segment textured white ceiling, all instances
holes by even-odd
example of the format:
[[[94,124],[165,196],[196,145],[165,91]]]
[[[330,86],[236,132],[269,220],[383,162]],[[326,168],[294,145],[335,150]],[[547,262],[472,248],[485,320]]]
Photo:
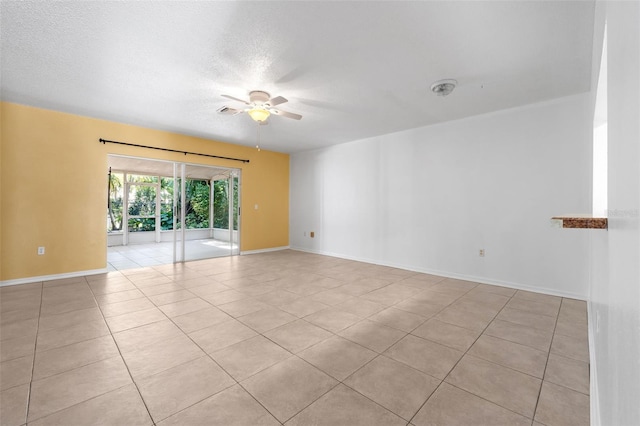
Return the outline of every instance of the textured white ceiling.
[[[281,109],[303,114],[301,122],[275,116],[261,130],[262,148],[285,152],[296,152],[584,92],[590,89],[591,55],[594,1],[352,2],[215,2],[211,1],[151,2],[34,2],[1,1],[1,96],[3,100],[252,146],[256,144],[256,126],[246,114],[233,117],[215,113],[222,105],[239,106],[219,95],[224,94],[244,98],[250,90],[260,89],[290,99]],[[459,86],[448,98],[436,97],[428,90],[432,82],[445,78],[458,79]]]

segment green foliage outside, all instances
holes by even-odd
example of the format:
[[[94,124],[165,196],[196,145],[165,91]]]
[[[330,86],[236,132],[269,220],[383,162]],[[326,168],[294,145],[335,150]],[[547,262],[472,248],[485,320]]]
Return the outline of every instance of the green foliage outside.
[[[187,229],[209,228],[209,213],[210,187],[208,181],[187,179],[185,183],[186,198],[185,213],[185,224]],[[121,231],[123,218],[123,174],[111,173],[109,181],[109,200],[107,228],[108,232]],[[128,212],[130,216],[155,214],[156,190],[155,186],[132,185],[133,196],[128,205]],[[228,182],[224,180],[214,181],[214,219],[213,228],[229,229],[228,205]],[[173,210],[174,180],[170,178],[160,177],[160,221],[162,230],[173,230]],[[129,232],[155,230],[155,218],[129,218]],[[238,179],[234,178],[234,230],[237,230],[238,188]],[[157,177],[132,175],[129,182],[157,182]],[[178,201],[178,212],[182,209]],[[177,220],[178,230],[181,222]]]
[[[122,184],[123,175],[116,173],[109,173],[108,192],[108,214],[107,231],[110,232],[118,231],[122,230],[122,211],[123,207]]]
[[[185,224],[187,229],[205,228],[209,228],[209,211],[210,189],[209,182],[205,181],[187,179],[185,183],[186,198],[185,219]]]
[[[174,181],[172,178],[161,177],[160,185],[161,199],[160,217],[161,219],[161,230],[170,230],[173,226],[173,203]]]
[[[214,181],[214,228],[223,229],[229,229],[229,223],[228,216],[229,212],[228,187],[228,181],[224,180]],[[233,218],[234,220],[233,229],[238,230],[238,214],[237,216],[238,208],[238,179],[234,177],[234,198],[233,202],[234,208],[234,214]]]

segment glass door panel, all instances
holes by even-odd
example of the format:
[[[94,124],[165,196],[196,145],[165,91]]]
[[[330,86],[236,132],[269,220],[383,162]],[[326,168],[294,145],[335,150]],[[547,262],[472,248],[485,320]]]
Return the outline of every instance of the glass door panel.
[[[173,230],[173,207],[174,185],[174,179],[171,177],[161,177],[160,193],[160,213],[161,231],[168,231]]]
[[[239,213],[238,203],[239,191],[239,171],[207,166],[175,163],[173,176],[171,221],[174,232],[174,261],[177,262],[227,256],[239,253],[238,235]],[[161,208],[162,212],[168,211],[163,200]],[[161,213],[163,220],[168,214]]]
[[[159,231],[158,227],[159,215],[156,199],[158,190],[158,185],[154,183],[134,183],[128,182],[126,185],[126,213],[125,244],[148,243],[159,242]]]
[[[182,227],[183,217],[183,203],[182,196],[183,190],[182,183],[183,169],[183,165],[178,163],[174,163],[173,186],[173,197],[172,202],[173,208],[172,213],[173,247],[174,263],[184,261],[184,251]]]
[[[219,222],[218,213],[219,209],[216,205],[216,200],[220,200],[218,192],[224,189],[217,185],[215,175],[221,173],[220,169],[205,166],[187,165],[186,172],[184,199],[185,207],[185,233],[185,260],[205,259],[209,258],[229,255],[229,251],[225,247],[225,242],[219,240],[219,232],[218,228]]]
[[[232,199],[233,201],[231,222],[233,225],[233,229],[231,242],[230,247],[231,255],[240,255],[240,248],[239,250],[240,243],[239,239],[240,231],[239,233],[240,215],[240,182],[239,173],[234,172],[231,179],[233,183],[232,187],[233,189]]]

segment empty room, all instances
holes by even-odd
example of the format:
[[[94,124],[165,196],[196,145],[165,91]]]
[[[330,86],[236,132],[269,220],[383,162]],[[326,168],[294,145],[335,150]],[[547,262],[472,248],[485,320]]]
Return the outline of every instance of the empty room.
[[[0,0],[0,426],[160,425],[424,425],[635,426],[640,419],[640,1],[68,1],[52,2]]]

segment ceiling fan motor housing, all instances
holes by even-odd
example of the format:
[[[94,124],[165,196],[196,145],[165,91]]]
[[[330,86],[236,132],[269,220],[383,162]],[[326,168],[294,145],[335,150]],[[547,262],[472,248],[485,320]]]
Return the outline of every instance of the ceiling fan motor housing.
[[[250,98],[250,102],[255,105],[261,105],[269,101],[270,97],[270,94],[266,92],[260,91],[253,91],[249,93]]]

